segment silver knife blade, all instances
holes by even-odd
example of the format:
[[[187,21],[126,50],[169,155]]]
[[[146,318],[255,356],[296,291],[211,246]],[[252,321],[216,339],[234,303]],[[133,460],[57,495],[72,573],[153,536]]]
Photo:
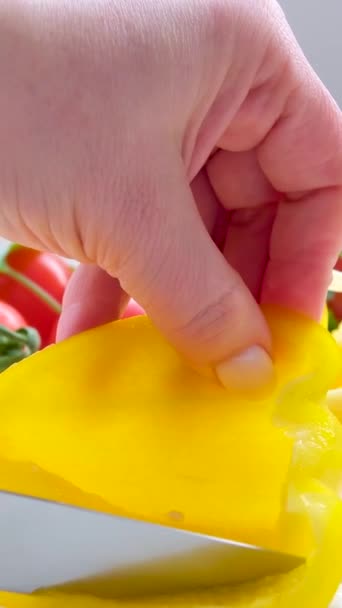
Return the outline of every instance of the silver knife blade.
[[[304,558],[275,552],[236,542],[88,510],[8,492],[0,492],[0,589],[18,593],[31,593],[38,590],[54,588],[70,593],[90,593],[97,596],[110,598],[161,593],[172,593],[192,589],[236,583],[290,570],[304,563]]]

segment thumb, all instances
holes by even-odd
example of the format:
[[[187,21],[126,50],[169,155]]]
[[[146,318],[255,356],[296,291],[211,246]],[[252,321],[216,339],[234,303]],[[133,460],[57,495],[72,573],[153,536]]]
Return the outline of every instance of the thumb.
[[[191,192],[181,169],[173,174],[169,164],[167,170],[153,172],[159,179],[152,189],[152,200],[148,201],[148,213],[141,214],[140,219],[127,241],[135,244],[126,258],[127,262],[118,275],[123,289],[141,304],[156,325],[176,348],[196,365],[214,370],[222,384],[233,389],[255,389],[269,384],[273,379],[273,365],[270,357],[271,339],[267,325],[259,307],[240,277],[229,265],[210,237],[204,226]],[[115,276],[109,267],[106,271]]]

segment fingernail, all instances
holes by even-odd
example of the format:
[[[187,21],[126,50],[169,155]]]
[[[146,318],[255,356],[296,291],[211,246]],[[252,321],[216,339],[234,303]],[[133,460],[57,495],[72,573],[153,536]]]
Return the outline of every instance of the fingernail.
[[[258,395],[261,391],[273,389],[275,382],[275,372],[272,360],[268,353],[261,346],[252,346],[239,354],[225,361],[219,363],[216,367],[216,373],[219,380],[223,386],[234,391],[251,394],[255,391]]]

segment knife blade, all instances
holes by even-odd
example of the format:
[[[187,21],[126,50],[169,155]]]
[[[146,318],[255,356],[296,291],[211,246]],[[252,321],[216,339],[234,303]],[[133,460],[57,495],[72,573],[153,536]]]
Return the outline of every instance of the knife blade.
[[[304,563],[303,558],[232,541],[85,509],[4,491],[0,492],[0,589],[11,592],[28,593],[52,588],[71,593],[88,593],[101,597],[111,598],[127,596],[171,593],[212,586],[234,584],[272,574],[286,572]]]

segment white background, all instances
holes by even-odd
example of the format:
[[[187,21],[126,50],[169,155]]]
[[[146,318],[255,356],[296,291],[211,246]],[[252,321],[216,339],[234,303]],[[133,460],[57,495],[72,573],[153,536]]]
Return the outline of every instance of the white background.
[[[306,55],[322,80],[334,96],[342,108],[342,36],[341,32],[342,20],[342,0],[279,0],[296,35]]]

